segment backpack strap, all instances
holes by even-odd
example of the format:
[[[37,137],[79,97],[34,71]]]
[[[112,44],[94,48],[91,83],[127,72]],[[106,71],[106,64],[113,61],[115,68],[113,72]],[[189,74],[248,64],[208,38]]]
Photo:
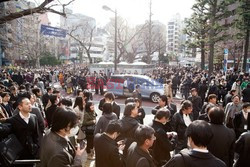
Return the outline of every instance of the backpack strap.
[[[185,151],[180,151],[179,153],[181,156],[185,165],[185,167],[194,167],[194,164],[193,166],[192,161],[188,153],[183,152]]]

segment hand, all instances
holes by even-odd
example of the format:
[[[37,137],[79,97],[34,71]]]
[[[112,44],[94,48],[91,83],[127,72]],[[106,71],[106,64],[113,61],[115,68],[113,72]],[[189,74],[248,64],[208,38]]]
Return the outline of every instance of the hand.
[[[123,151],[125,147],[125,144],[122,144],[118,146],[118,150]]]
[[[117,142],[117,145],[120,146],[121,145],[125,145],[125,140],[121,140]]]
[[[80,147],[80,144],[77,144],[76,151],[76,156],[81,156],[85,150],[86,148],[86,144],[85,146],[82,150]]]

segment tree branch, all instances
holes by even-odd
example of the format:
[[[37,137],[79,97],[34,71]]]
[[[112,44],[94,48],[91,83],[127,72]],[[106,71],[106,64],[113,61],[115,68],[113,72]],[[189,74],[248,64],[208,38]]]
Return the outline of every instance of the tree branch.
[[[55,0],[44,0],[43,3],[42,3],[37,7],[24,10],[19,12],[11,13],[8,15],[0,17],[0,24],[2,24],[9,21],[25,16],[30,15],[36,13],[41,13],[50,12],[58,14],[64,16],[66,16],[64,9],[65,7],[66,6],[73,2],[75,0],[71,0],[69,3],[65,4],[62,5],[63,9],[63,12],[60,12],[55,10],[51,8],[53,5],[49,7],[46,8],[47,5],[54,1]]]

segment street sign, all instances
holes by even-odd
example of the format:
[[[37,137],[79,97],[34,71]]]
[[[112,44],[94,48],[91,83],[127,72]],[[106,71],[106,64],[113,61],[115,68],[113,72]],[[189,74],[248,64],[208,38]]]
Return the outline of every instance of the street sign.
[[[59,28],[49,26],[45,25],[42,24],[41,26],[40,33],[44,35],[59,37],[65,38],[67,33],[67,30]]]
[[[226,75],[227,70],[227,66],[228,56],[228,49],[224,49],[224,71]]]

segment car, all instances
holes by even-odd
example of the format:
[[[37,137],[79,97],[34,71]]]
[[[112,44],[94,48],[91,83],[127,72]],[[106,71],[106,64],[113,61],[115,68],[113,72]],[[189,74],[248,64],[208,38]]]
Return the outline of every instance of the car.
[[[107,91],[112,92],[117,96],[124,96],[129,97],[133,96],[133,92],[135,88],[136,85],[140,85],[141,94],[142,98],[146,98],[151,100],[152,102],[156,103],[159,101],[160,97],[160,96],[164,94],[164,91],[163,84],[162,84],[155,80],[150,78],[150,77],[142,75],[112,75],[108,82],[107,83]]]

